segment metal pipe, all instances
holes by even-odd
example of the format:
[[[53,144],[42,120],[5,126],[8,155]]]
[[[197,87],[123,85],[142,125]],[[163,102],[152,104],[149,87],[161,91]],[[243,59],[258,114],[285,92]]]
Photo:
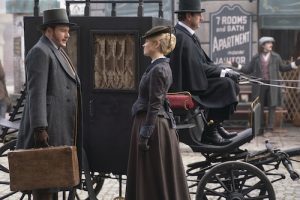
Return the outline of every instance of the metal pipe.
[[[116,3],[112,3],[112,5],[111,16],[115,17],[116,15]]]
[[[144,1],[143,0],[139,0],[138,13],[137,12],[138,16],[139,17],[143,17],[144,15],[144,7],[143,9],[144,5]]]
[[[34,3],[34,16],[37,17],[39,16],[39,0],[35,0]]]
[[[163,5],[162,0],[159,4],[159,13],[158,14],[159,18],[163,18]]]
[[[90,16],[90,0],[86,0],[86,2],[84,3],[86,3],[84,11],[84,16]]]
[[[70,3],[68,2],[66,2],[66,11],[68,16],[70,16]]]

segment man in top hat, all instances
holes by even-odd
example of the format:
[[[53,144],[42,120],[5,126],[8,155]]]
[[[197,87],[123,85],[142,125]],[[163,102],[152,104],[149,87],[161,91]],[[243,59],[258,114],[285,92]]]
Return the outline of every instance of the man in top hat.
[[[300,60],[299,57],[296,61],[289,64],[283,64],[282,60],[279,54],[273,51],[273,44],[275,41],[273,37],[261,37],[259,40],[259,52],[252,59],[248,65],[244,66],[234,62],[232,65],[242,72],[247,74],[251,74],[255,77],[260,78],[267,84],[277,85],[280,83],[272,80],[276,80],[280,79],[279,71],[284,72],[289,71],[293,69],[297,69],[300,64]],[[254,99],[259,96],[262,108],[267,107],[269,112],[268,116],[268,124],[263,120],[261,120],[261,124],[262,129],[260,131],[261,135],[263,133],[267,136],[271,134],[274,126],[275,114],[276,107],[281,105],[282,101],[281,94],[281,88],[277,87],[273,87],[268,85],[260,85],[256,84],[252,86],[252,98]],[[264,119],[264,109],[261,109],[261,118]]]
[[[70,26],[75,25],[69,22],[67,14],[64,9],[53,9],[44,11],[43,16],[43,23],[40,27],[42,35],[38,42],[32,48],[28,53],[25,60],[26,80],[26,92],[27,94],[25,108],[21,122],[18,136],[17,147],[19,149],[38,148],[50,146],[74,145],[77,132],[77,117],[78,109],[79,79],[73,66],[69,58],[63,49],[65,47],[70,36],[69,33]],[[35,200],[49,200],[53,198],[50,190],[37,190],[32,193]]]
[[[217,145],[224,145],[230,143],[230,138],[234,137],[237,134],[229,134],[222,126],[222,122],[227,119],[234,111],[238,102],[237,97],[239,90],[238,84],[239,74],[233,71],[215,65],[212,61],[206,54],[202,48],[199,38],[195,35],[195,31],[200,27],[201,21],[203,20],[202,13],[206,11],[201,8],[200,0],[179,0],[179,10],[174,12],[178,14],[178,21],[179,21],[175,27],[177,42],[175,49],[170,56],[170,63],[173,73],[173,90],[178,91],[188,91],[199,97],[198,101],[206,111],[207,119],[210,123],[205,128],[202,138],[203,142],[210,143]]]

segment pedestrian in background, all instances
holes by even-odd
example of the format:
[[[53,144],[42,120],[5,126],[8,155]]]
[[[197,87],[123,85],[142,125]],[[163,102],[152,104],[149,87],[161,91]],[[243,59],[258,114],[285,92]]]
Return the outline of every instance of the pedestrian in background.
[[[138,98],[132,108],[132,113],[134,117],[131,139],[130,151],[128,165],[126,195],[126,200],[189,200],[190,198],[183,164],[179,148],[179,141],[175,129],[174,119],[171,111],[166,101],[166,95],[172,82],[172,72],[169,65],[169,59],[164,56],[168,54],[174,49],[176,42],[176,38],[171,32],[170,27],[160,26],[154,27],[145,34],[144,55],[149,57],[153,60],[144,73],[140,82]]]
[[[6,112],[7,112],[9,107],[10,107],[10,99],[8,95],[6,84],[5,78],[5,74],[1,61],[0,62],[0,116],[1,118],[5,118]]]
[[[261,82],[262,81],[267,84],[278,85],[281,83],[275,80],[281,79],[279,72],[285,72],[289,71],[293,69],[297,69],[300,64],[300,59],[297,59],[296,61],[289,64],[284,64],[280,55],[273,51],[273,44],[275,41],[273,37],[261,37],[259,40],[259,52],[252,59],[248,65],[243,66],[237,63],[233,63],[233,66],[242,72],[246,74],[250,74],[257,78],[261,78]],[[262,108],[261,111],[261,127],[260,134],[267,136],[271,134],[273,130],[275,118],[275,113],[276,107],[282,105],[282,99],[281,88],[277,87],[273,87],[268,85],[264,85],[254,84],[252,87],[252,96],[253,100],[257,97],[259,97]],[[266,106],[268,109],[268,122],[265,122],[264,117],[264,109]]]
[[[25,60],[26,84],[26,102],[19,130],[17,144],[17,149],[23,149],[38,148],[52,146],[76,146],[75,141],[78,124],[77,124],[79,97],[78,99],[80,85],[78,76],[69,58],[63,49],[65,47],[70,36],[69,33],[70,26],[75,25],[70,23],[65,9],[53,9],[44,11],[43,16],[43,23],[41,26],[42,35],[39,40],[28,53]],[[33,190],[33,200],[51,200],[53,195],[57,199],[57,190],[45,189]]]

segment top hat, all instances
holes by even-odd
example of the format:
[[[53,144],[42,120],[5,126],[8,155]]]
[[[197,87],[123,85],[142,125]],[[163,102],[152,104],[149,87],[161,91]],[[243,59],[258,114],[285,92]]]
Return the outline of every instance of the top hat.
[[[49,25],[57,25],[61,24],[71,26],[77,25],[74,23],[70,23],[65,9],[52,9],[50,10],[45,10],[43,13],[43,23],[44,24],[40,25],[41,30]]]
[[[275,42],[274,38],[272,37],[264,36],[266,37],[261,37],[259,40],[259,45],[262,45],[266,43],[267,42]]]
[[[145,39],[148,38],[153,37],[163,33],[171,33],[171,27],[169,26],[156,26],[150,29],[150,30],[146,32],[144,36],[141,37]]]
[[[200,13],[205,12],[205,9],[202,9],[201,6],[201,0],[179,0],[179,10],[175,11],[175,13]]]

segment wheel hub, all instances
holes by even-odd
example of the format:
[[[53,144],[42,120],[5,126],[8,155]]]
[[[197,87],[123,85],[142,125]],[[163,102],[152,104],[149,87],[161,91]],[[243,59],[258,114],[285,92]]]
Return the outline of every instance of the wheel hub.
[[[243,198],[242,194],[238,193],[232,193],[231,195],[230,193],[230,197],[229,200],[244,200],[244,196]]]

